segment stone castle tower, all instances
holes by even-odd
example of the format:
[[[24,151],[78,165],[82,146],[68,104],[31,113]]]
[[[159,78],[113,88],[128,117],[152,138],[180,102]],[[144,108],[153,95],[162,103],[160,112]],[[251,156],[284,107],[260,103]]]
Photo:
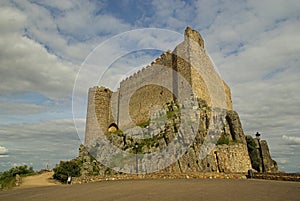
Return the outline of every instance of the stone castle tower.
[[[204,48],[204,41],[198,32],[187,27],[184,34],[184,40],[172,52],[168,51],[162,54],[151,64],[122,81],[118,90],[114,92],[107,88],[95,86],[89,89],[86,127],[85,144],[96,159],[101,157],[101,136],[104,136],[115,146],[126,152],[132,153],[149,154],[167,147],[174,141],[184,140],[185,135],[193,134],[195,139],[180,159],[163,170],[166,173],[205,172],[245,172],[252,167],[247,148],[247,144],[238,114],[232,110],[231,94],[230,89],[215,70],[214,65]],[[192,125],[185,129],[180,128],[180,123],[189,121],[183,118],[182,108],[186,107],[186,98],[192,101],[192,109],[189,115],[198,123],[196,128]],[[147,173],[146,169],[159,169],[164,160],[159,158],[155,164],[147,164],[146,158],[142,156],[139,160],[144,162],[139,163],[142,167],[135,167],[142,173]],[[166,123],[158,125],[149,121],[154,117],[160,119],[165,118]],[[135,138],[133,135],[142,133],[153,138],[142,139]],[[133,172],[128,165],[124,167],[118,167],[117,171]],[[209,149],[206,141],[213,141],[218,146]],[[199,158],[204,150],[208,151],[206,155]],[[142,128],[136,132],[133,128],[137,127]],[[114,155],[114,150],[109,152]]]
[[[110,89],[96,86],[89,89],[88,100],[88,106],[85,142],[87,145],[97,137],[97,133],[92,130],[99,125],[103,133],[106,133],[111,125],[116,125],[122,130],[143,123],[149,119],[150,112],[152,107],[158,105],[163,105],[168,102],[174,101],[179,92],[182,83],[178,82],[178,76],[187,81],[196,97],[206,101],[210,107],[213,105],[230,110],[232,109],[231,94],[230,89],[224,81],[219,76],[216,72],[212,63],[204,48],[204,41],[198,32],[188,27],[185,29],[184,41],[178,45],[172,53],[169,51],[164,53],[150,65],[121,82],[120,87],[116,92],[112,92]],[[212,103],[212,94],[215,94],[214,90],[221,90],[220,95],[215,100],[223,103]],[[209,89],[206,82],[214,82],[215,86],[213,86]],[[133,123],[128,121],[128,110]],[[162,81],[171,76],[171,79],[167,79],[164,84]],[[160,84],[151,84],[156,82],[160,79]]]

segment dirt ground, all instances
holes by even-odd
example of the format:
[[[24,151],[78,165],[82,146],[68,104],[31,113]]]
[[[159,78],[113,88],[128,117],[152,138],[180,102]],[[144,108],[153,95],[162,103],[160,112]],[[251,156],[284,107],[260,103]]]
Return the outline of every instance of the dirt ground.
[[[35,187],[48,186],[59,185],[60,183],[52,179],[53,173],[54,172],[46,172],[41,174],[25,177],[26,178],[22,178],[22,183],[19,188],[28,188]]]
[[[154,180],[148,179],[142,180],[108,181],[84,184],[64,185],[55,185],[42,187],[26,188],[17,188],[13,190],[4,191],[0,192],[0,200],[30,200],[34,201],[45,200],[53,200],[57,201],[70,200],[120,200],[124,201],[141,200],[217,200],[228,200],[233,201],[244,200],[261,201],[265,200],[280,201],[299,201],[300,197],[300,182],[291,182],[260,180],[216,179],[158,179]]]

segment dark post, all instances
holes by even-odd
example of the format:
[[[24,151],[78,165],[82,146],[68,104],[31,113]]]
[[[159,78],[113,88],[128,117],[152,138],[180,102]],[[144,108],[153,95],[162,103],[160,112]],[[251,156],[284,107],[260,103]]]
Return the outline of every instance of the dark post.
[[[260,139],[260,135],[261,135],[258,131],[255,135],[258,140]]]
[[[138,174],[138,144],[136,141],[135,145],[136,153],[136,174]]]

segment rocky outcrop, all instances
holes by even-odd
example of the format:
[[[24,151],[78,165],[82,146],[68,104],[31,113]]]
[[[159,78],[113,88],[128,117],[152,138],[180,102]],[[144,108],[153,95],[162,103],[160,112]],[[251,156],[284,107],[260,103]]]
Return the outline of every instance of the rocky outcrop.
[[[226,116],[226,120],[228,124],[229,132],[226,132],[227,136],[233,141],[238,142],[245,144],[246,142],[245,137],[240,120],[237,112],[235,111],[227,111]]]
[[[266,141],[267,140],[262,140],[258,143],[260,143],[261,151],[261,156],[263,161],[264,171],[265,172],[278,172],[278,168],[277,163],[276,161],[272,159],[270,154],[268,145]]]
[[[221,172],[226,173],[235,172],[246,172],[251,168],[251,164],[246,144],[244,135],[237,112],[218,109],[212,109],[202,100],[198,99],[193,102],[189,115],[193,118],[189,120],[198,123],[198,129],[194,130],[192,125],[185,128],[182,127],[182,122],[183,110],[180,108],[186,108],[186,105],[179,105],[175,102],[167,103],[163,109],[153,113],[151,117],[154,121],[145,122],[143,128],[129,129],[125,131],[107,132],[106,137],[112,145],[117,147],[122,150],[132,154],[137,153],[138,173],[150,173],[146,170],[159,170],[159,173],[170,174],[176,174],[202,172]],[[179,146],[185,143],[186,138],[184,136],[189,132],[194,137],[188,146],[177,160],[165,167],[165,158],[154,163],[147,162],[147,154],[155,153],[167,148],[175,142],[175,146]],[[80,157],[83,162],[82,174],[89,174],[93,171],[91,165],[99,161],[103,160],[102,155],[104,151],[101,146],[101,138],[93,145],[86,148],[82,147]],[[134,170],[129,167],[122,166],[123,160],[134,160],[134,158],[125,158],[118,155],[118,159],[108,165],[116,171],[108,171],[108,167],[98,164],[98,170],[99,174],[109,174],[118,172],[134,173]],[[87,149],[96,160],[93,160],[88,157]],[[217,141],[222,136],[228,141],[224,142]],[[138,139],[141,134],[144,139]],[[113,155],[113,152],[107,153]]]
[[[276,161],[274,161],[271,157],[267,143],[265,140],[260,140],[259,137],[253,138],[249,135],[246,136],[248,150],[252,165],[253,168],[257,171],[263,173],[274,173],[278,172],[278,167]]]
[[[22,177],[18,174],[16,174],[15,179],[15,186],[20,186],[22,182]]]

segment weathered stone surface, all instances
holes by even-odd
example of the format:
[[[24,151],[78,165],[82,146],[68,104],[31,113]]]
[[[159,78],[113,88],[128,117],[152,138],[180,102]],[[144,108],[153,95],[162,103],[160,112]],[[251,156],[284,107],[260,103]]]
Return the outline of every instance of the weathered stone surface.
[[[248,135],[246,137],[247,141],[247,145],[249,153],[250,158],[254,169],[259,172],[268,173],[274,173],[278,172],[278,169],[276,161],[274,161],[271,157],[267,143],[265,140],[261,140],[258,138],[252,138],[252,136]]]
[[[20,186],[22,182],[22,176],[21,178],[19,174],[16,174],[15,179],[15,186]]]
[[[269,150],[269,148],[266,141],[265,140],[261,140],[260,143],[262,155],[263,161],[265,172],[278,172],[278,167],[276,161],[274,161],[271,157]]]
[[[246,144],[245,136],[243,131],[241,123],[238,115],[236,111],[234,111],[230,110],[232,111],[227,111],[226,118],[226,122],[227,120],[230,131],[231,137],[233,141],[242,142],[240,143]]]
[[[222,173],[239,172],[247,172],[248,169],[251,169],[251,164],[246,145],[243,140],[241,140],[243,133],[237,133],[241,131],[237,127],[239,122],[237,113],[232,111],[216,110],[213,113],[204,102],[198,99],[197,104],[193,103],[192,109],[189,114],[195,122],[199,122],[198,130],[188,129],[186,130],[180,127],[182,115],[175,102],[166,104],[164,109],[158,110],[152,114],[151,119],[164,119],[168,114],[170,118],[166,118],[163,127],[161,122],[151,122],[147,128],[139,129],[130,129],[123,132],[110,133],[107,137],[111,144],[121,149],[130,153],[135,153],[135,144],[139,145],[139,153],[154,153],[164,149],[172,142],[178,141],[178,145],[184,143],[185,135],[192,132],[195,137],[189,144],[190,145],[186,152],[175,162],[168,167],[160,171],[160,173],[171,174],[176,174],[200,172],[218,172]],[[204,151],[204,158],[200,157],[203,150],[203,142],[210,143],[207,134],[209,128],[213,128],[216,133],[218,130],[216,126],[218,122],[227,126],[232,128],[227,130],[229,136],[232,136],[231,131],[234,130],[237,137],[229,139],[229,145],[220,145],[216,146],[213,144],[204,145],[208,147]],[[88,174],[93,168],[87,166],[93,166],[90,159],[86,159],[88,152],[83,148],[80,155],[83,161],[83,174]],[[138,164],[147,166],[149,170],[158,167],[163,166],[165,159],[153,164],[148,162],[139,156]],[[101,157],[101,146],[96,145],[89,150],[95,149],[97,150],[93,155],[96,159]],[[140,130],[145,136],[147,134],[152,138],[142,139],[135,138]],[[98,165],[99,174],[105,174],[109,168]],[[123,171],[131,167],[121,167],[119,171]],[[231,118],[225,118],[228,113]],[[111,175],[115,171],[108,171]],[[114,169],[121,164],[115,164],[117,165]],[[213,124],[213,126],[208,124]]]
[[[200,47],[204,48],[204,41],[201,35],[197,31],[192,29],[189,27],[187,27],[185,31],[184,38],[185,36],[185,40],[187,40],[191,39],[198,43],[200,46]]]

